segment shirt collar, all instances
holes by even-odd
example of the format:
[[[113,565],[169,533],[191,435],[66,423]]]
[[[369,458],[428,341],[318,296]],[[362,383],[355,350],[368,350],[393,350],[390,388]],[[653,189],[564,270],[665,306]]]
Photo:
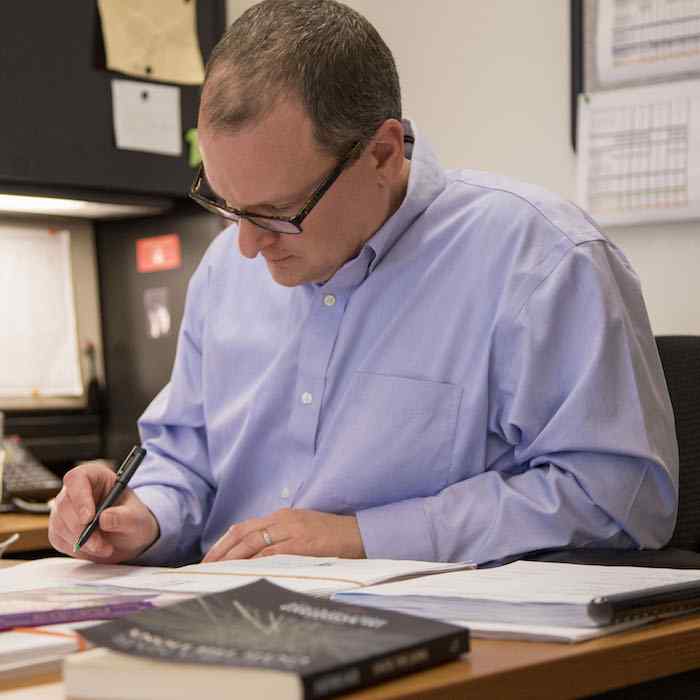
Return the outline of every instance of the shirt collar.
[[[430,205],[444,189],[446,185],[446,176],[429,144],[416,130],[412,120],[403,120],[404,131],[409,140],[405,144],[406,156],[410,161],[410,172],[406,194],[402,203],[393,215],[389,217],[367,243],[374,253],[369,269],[370,274],[399,238]]]
[[[326,291],[356,287],[370,274],[400,237],[429,206],[446,186],[446,176],[429,145],[416,131],[413,123],[406,118],[403,122],[405,137],[405,153],[410,162],[410,169],[407,190],[401,205],[384,223],[365,244],[357,256],[343,265],[330,280],[320,286]]]

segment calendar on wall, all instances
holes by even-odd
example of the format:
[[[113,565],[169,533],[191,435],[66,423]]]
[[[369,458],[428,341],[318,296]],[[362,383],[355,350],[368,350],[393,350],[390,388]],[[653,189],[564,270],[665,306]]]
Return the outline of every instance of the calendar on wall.
[[[572,3],[572,113],[575,117],[573,136],[578,154],[578,202],[602,225],[623,225],[648,222],[700,219],[700,0],[582,0]]]

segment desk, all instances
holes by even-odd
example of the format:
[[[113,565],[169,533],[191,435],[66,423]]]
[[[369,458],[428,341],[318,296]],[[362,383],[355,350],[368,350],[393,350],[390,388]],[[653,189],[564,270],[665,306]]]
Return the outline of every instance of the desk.
[[[471,651],[464,660],[412,675],[359,692],[343,696],[341,700],[455,700],[459,698],[486,700],[563,700],[602,692],[700,668],[700,614],[678,620],[656,623],[643,630],[631,631],[579,644],[474,640]],[[12,687],[32,685],[37,700],[63,700],[63,690],[58,672],[11,684],[0,684],[0,691]],[[6,696],[1,691],[0,700]]]
[[[42,514],[16,513],[0,513],[0,541],[16,532],[20,534],[20,539],[7,549],[7,553],[24,552],[51,549],[48,537],[48,524],[49,516]]]

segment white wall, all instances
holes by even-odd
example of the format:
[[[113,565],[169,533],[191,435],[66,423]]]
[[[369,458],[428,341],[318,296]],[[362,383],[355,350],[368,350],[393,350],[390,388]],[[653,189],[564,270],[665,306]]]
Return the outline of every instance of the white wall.
[[[346,0],[347,4],[364,14],[377,28],[395,55],[402,83],[405,115],[412,117],[434,145],[445,166],[493,170],[543,185],[573,200],[575,193],[575,156],[570,146],[569,81],[569,1],[563,0]],[[641,279],[652,324],[656,333],[700,333],[700,222],[670,225],[658,225],[611,230],[606,233],[626,252]],[[230,21],[255,2],[248,0],[227,0]]]

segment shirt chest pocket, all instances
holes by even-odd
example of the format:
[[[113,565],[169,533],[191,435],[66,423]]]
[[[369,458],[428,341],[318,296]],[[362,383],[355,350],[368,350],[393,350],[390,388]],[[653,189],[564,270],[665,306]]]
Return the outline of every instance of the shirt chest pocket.
[[[358,371],[353,377],[352,384],[335,414],[331,430],[325,432],[317,454],[320,468],[330,476],[337,490],[336,497],[341,503],[356,510],[398,500],[435,494],[447,485],[452,462],[456,423],[462,389],[452,384]]]

